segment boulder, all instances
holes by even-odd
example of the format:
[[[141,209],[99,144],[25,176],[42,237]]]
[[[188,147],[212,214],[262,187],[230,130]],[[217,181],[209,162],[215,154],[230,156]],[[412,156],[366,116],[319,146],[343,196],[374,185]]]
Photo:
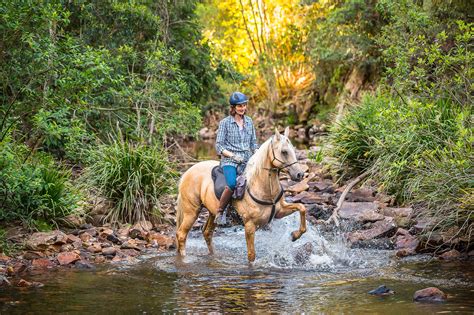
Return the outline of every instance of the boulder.
[[[435,287],[429,287],[424,289],[416,291],[414,294],[413,300],[419,302],[443,302],[447,300],[447,296],[444,292],[439,289]]]
[[[378,205],[372,202],[344,202],[341,207],[339,211],[339,216],[344,219],[354,220],[361,222],[372,222],[379,221],[384,219],[383,215],[377,212]]]
[[[51,245],[61,245],[66,243],[68,238],[66,234],[58,230],[47,232],[37,232],[32,234],[26,242],[26,248],[33,250],[43,250],[47,249]]]

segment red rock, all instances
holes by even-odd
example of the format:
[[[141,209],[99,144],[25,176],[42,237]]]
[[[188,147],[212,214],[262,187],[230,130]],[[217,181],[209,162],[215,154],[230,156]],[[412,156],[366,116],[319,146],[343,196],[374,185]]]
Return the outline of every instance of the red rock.
[[[53,262],[46,258],[40,258],[38,259],[34,259],[32,262],[32,267],[35,268],[40,269],[44,269],[55,266]]]
[[[80,256],[77,254],[73,252],[62,252],[57,255],[57,259],[60,265],[67,265],[80,259]]]
[[[3,263],[8,263],[11,259],[11,257],[7,256],[2,253],[0,253],[0,262]]]
[[[416,291],[414,294],[413,300],[415,301],[424,302],[443,302],[447,300],[447,296],[444,292],[439,289],[435,287],[429,287],[424,289]]]
[[[147,235],[147,239],[149,243],[153,243],[151,242],[156,241],[158,246],[165,247],[167,250],[175,245],[175,239],[172,237],[167,236],[159,233],[150,233]]]
[[[32,283],[27,281],[23,279],[21,279],[17,282],[17,286],[20,287],[31,287],[33,284]]]
[[[86,250],[91,253],[100,253],[102,250],[102,248],[100,244],[98,243],[93,243],[92,245],[88,246]]]
[[[459,259],[460,255],[461,256],[460,252],[454,249],[451,250],[446,252],[445,252],[439,256],[440,259],[445,260],[454,260]]]

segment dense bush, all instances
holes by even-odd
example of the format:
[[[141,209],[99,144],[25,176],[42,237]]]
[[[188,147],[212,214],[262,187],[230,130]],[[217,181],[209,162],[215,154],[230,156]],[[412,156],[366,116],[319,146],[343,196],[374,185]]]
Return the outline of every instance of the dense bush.
[[[47,228],[53,224],[59,219],[71,213],[77,206],[80,196],[71,186],[69,180],[69,172],[56,165],[51,157],[45,154],[29,156],[29,150],[21,145],[13,145],[8,137],[0,143],[0,220],[20,220],[30,227]]]
[[[86,169],[83,179],[88,188],[97,190],[99,194],[107,198],[113,202],[114,206],[109,212],[106,219],[112,222],[135,222],[150,218],[151,215],[160,215],[160,208],[159,199],[162,195],[171,191],[174,187],[173,183],[177,176],[171,165],[166,152],[162,148],[132,143],[125,141],[120,141],[109,145],[105,144],[92,151],[89,159],[90,164]]]
[[[474,138],[472,131],[472,119],[470,109],[442,100],[431,103],[424,103],[414,100],[403,100],[381,95],[366,95],[359,106],[352,109],[333,129],[330,137],[333,145],[333,155],[338,158],[350,169],[359,173],[368,170],[375,179],[377,179],[383,189],[397,196],[399,201],[415,201],[425,204],[430,211],[423,214],[430,217],[436,211],[449,211],[472,198],[472,168],[474,157],[471,145]],[[442,207],[440,201],[444,199],[452,206]],[[465,211],[463,216],[458,220],[467,220]],[[447,216],[439,217],[444,220]]]

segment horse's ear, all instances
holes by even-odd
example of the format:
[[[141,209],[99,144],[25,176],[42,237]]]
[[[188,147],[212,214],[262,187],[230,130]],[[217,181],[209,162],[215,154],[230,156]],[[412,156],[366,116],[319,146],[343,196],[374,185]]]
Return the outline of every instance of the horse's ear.
[[[281,136],[277,128],[275,126],[275,140],[279,141]]]
[[[289,133],[290,131],[289,127],[286,127],[284,131],[284,136],[288,138],[289,137]]]

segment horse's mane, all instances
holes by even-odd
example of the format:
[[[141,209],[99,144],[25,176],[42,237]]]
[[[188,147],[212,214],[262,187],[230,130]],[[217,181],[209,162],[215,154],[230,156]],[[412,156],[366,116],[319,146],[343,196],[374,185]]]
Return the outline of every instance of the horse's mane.
[[[258,178],[263,168],[264,163],[265,165],[265,161],[268,157],[272,137],[271,137],[265,141],[256,152],[249,160],[246,167],[245,171],[245,175],[250,186],[254,180]]]

